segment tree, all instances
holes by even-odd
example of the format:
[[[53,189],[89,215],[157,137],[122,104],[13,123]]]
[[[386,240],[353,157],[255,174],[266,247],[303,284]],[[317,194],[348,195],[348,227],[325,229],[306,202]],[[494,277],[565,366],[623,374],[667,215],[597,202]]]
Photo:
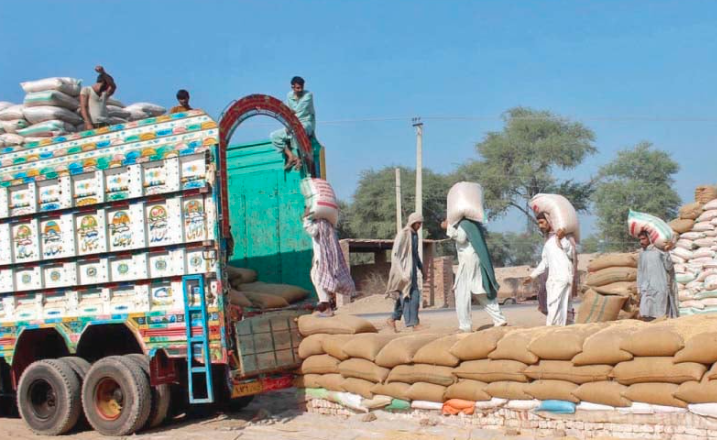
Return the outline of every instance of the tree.
[[[377,171],[372,169],[363,171],[353,198],[353,202],[347,212],[347,228],[353,237],[392,239],[396,234],[395,167],[386,167]],[[440,228],[440,224],[446,217],[446,198],[449,187],[449,181],[446,176],[435,173],[428,169],[423,170],[423,202],[424,228],[429,238],[444,238],[445,234]],[[415,203],[415,171],[401,166],[402,192],[402,222],[406,222],[410,213],[414,211]]]
[[[601,246],[600,239],[598,235],[593,234],[581,240],[580,249],[581,253],[596,253],[601,251]]]
[[[535,265],[539,259],[539,253],[545,240],[540,233],[531,233],[527,234],[523,233],[507,232],[503,233],[493,232],[488,232],[486,239],[487,245],[491,254],[494,264],[499,267],[517,266],[524,265]]]
[[[501,132],[489,132],[484,140],[475,146],[481,159],[462,165],[454,175],[454,180],[469,180],[479,182],[484,188],[484,202],[490,219],[503,216],[509,209],[514,208],[526,215],[528,226],[535,223],[529,204],[530,199],[538,193],[558,193],[567,197],[578,211],[587,210],[593,187],[593,182],[577,182],[570,179],[560,180],[552,173],[557,169],[567,170],[575,168],[587,157],[597,151],[593,145],[594,133],[582,124],[559,117],[549,112],[518,107],[508,110],[503,116],[505,126]]]
[[[653,149],[650,142],[641,142],[633,148],[620,151],[615,159],[600,169],[599,179],[594,196],[598,225],[608,250],[618,251],[635,249],[636,240],[629,235],[627,227],[628,210],[650,213],[662,219],[668,220],[675,217],[680,203],[680,196],[671,188],[674,182],[673,175],[679,171],[679,164],[672,159],[668,153]]]

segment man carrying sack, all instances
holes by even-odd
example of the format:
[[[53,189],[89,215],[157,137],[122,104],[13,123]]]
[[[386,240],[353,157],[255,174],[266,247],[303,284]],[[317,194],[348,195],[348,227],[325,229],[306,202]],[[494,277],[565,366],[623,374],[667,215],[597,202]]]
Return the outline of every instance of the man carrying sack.
[[[423,222],[423,217],[417,213],[412,213],[409,217],[407,225],[398,233],[394,241],[391,256],[391,268],[387,285],[387,295],[397,295],[393,314],[386,322],[396,332],[396,322],[405,317],[405,325],[415,331],[421,329],[419,322],[418,314],[421,302],[421,293],[418,274],[423,272],[423,265],[420,259],[418,247],[418,232]]]

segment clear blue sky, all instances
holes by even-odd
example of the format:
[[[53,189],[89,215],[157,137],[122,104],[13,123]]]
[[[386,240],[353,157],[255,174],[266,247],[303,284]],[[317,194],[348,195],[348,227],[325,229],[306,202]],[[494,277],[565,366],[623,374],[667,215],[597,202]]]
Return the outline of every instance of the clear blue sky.
[[[291,76],[299,74],[307,79],[307,88],[315,93],[319,138],[328,148],[329,178],[342,198],[350,198],[361,170],[399,164],[415,166],[415,139],[409,116],[479,116],[487,119],[467,121],[425,121],[425,164],[442,173],[475,156],[474,144],[488,131],[501,129],[500,114],[510,107],[521,105],[546,110],[584,122],[596,132],[599,153],[570,176],[586,179],[619,150],[646,139],[671,154],[682,166],[675,185],[684,202],[691,200],[695,185],[717,182],[717,112],[717,3],[708,1],[379,1],[233,1],[23,1],[4,2],[0,18],[0,40],[3,49],[0,67],[0,100],[21,101],[23,94],[18,82],[50,76],[72,76],[92,80],[94,65],[103,64],[119,83],[118,97],[126,102],[151,101],[170,106],[177,88],[190,89],[193,103],[216,117],[231,100],[255,92],[285,97]],[[252,119],[233,136],[235,143],[260,139],[277,126],[268,119]],[[505,221],[491,225],[494,230],[518,229],[525,223],[513,214]],[[401,121],[321,124],[325,121],[403,117]]]

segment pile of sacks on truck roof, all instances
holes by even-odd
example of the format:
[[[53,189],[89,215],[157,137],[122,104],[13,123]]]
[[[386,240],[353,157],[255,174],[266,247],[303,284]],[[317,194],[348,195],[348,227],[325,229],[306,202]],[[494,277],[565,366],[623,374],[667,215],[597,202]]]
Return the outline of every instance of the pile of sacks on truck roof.
[[[675,268],[680,305],[680,314],[685,315],[717,312],[717,188],[710,186],[702,186],[697,188],[695,196],[695,202],[682,206],[679,211],[679,218],[669,223],[673,230],[679,234],[675,247],[670,253],[672,260],[675,264]]]
[[[9,102],[0,101],[0,147],[21,145],[63,135],[64,134],[84,130],[84,123],[79,109],[80,103],[81,80],[67,77],[55,77],[20,83],[26,94],[22,104],[13,104]],[[107,106],[110,125],[114,125],[164,114],[167,110],[158,105],[149,103],[137,103],[127,106],[116,99],[110,98]]]
[[[230,287],[228,297],[229,303],[234,306],[244,308],[274,309],[281,308],[300,302],[308,297],[310,293],[309,291],[300,287],[286,284],[279,284],[265,283],[258,281],[258,276],[257,272],[251,269],[239,268],[229,265],[226,266]]]
[[[355,316],[345,315],[329,318],[306,316],[299,317],[298,328],[304,338],[299,347],[299,355],[303,360],[296,383],[309,398],[325,399],[358,411],[368,411],[373,409],[402,410],[411,408],[440,410],[445,414],[470,413],[500,408],[573,413],[577,410],[619,411],[627,413],[690,412],[717,417],[717,350],[711,349],[717,342],[717,316],[703,315],[649,323],[634,320],[556,327],[521,328],[499,327],[467,334],[379,334],[371,323]]]
[[[637,261],[638,255],[634,253],[610,253],[598,255],[588,266],[588,274],[582,287],[583,295],[576,322],[583,323],[613,321],[620,319],[630,319],[635,317],[639,311],[639,300],[636,281],[637,275]]]

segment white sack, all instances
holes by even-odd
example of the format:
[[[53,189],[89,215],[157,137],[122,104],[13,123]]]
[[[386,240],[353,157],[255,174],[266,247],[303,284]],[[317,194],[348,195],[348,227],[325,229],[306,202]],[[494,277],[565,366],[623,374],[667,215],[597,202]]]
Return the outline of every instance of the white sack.
[[[536,214],[543,212],[547,214],[550,219],[553,230],[564,229],[568,234],[572,234],[577,242],[580,238],[579,223],[577,213],[575,209],[572,205],[564,196],[556,194],[538,194],[531,199],[529,205]]]

